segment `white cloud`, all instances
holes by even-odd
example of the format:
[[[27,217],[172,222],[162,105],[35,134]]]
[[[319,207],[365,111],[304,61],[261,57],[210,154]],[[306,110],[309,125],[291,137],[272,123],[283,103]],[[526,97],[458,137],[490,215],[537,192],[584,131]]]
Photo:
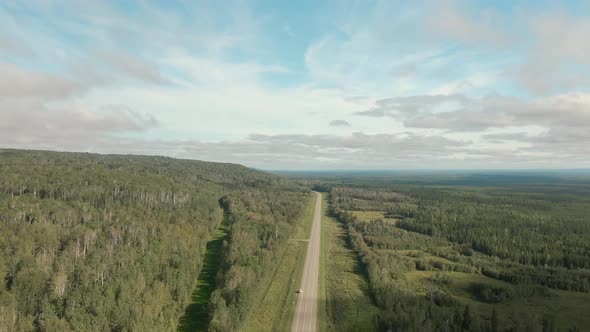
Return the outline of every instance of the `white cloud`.
[[[65,98],[81,91],[83,86],[70,78],[49,74],[36,72],[27,70],[13,64],[0,62],[0,97],[11,98],[41,97],[46,98]]]
[[[350,123],[348,121],[344,120],[334,120],[330,121],[329,125],[333,127],[350,127]]]
[[[548,61],[562,63],[569,61],[590,66],[590,43],[588,43],[588,35],[590,35],[590,17],[579,17],[562,12],[554,12],[539,15],[534,17],[529,21],[534,35],[537,52],[534,57],[543,59],[542,62]]]
[[[103,52],[101,56],[115,71],[117,73],[123,74],[142,81],[161,84],[168,82],[162,75],[157,65],[136,57],[128,55],[121,51],[111,51],[109,52]]]
[[[448,38],[454,41],[463,42],[469,44],[482,45],[490,47],[505,47],[514,45],[514,41],[513,36],[507,33],[508,24],[506,24],[507,19],[495,11],[490,9],[483,9],[474,10],[468,14],[465,9],[455,2],[449,1],[443,1],[442,3],[434,6],[426,19],[427,30],[431,32],[433,38]]]
[[[374,7],[358,4],[333,14],[300,55],[301,63],[280,56],[265,24],[281,29],[280,34],[300,41],[308,33],[273,13],[258,13],[246,3],[239,2],[217,6],[207,3],[183,2],[179,11],[137,2],[133,15],[105,2],[10,4],[0,6],[4,31],[0,38],[0,139],[6,146],[101,152],[168,154],[181,157],[237,162],[264,168],[347,168],[462,167],[496,165],[545,165],[553,154],[581,165],[588,165],[585,129],[590,128],[589,69],[588,18],[567,13],[533,13],[525,17],[522,11],[477,10],[461,3],[445,3],[425,8],[419,4],[378,1]],[[18,17],[11,15],[10,8],[22,6],[36,15]]]
[[[407,127],[444,129],[454,131],[480,131],[495,127],[522,126],[529,126],[533,125],[551,127],[557,126],[574,127],[590,127],[590,93],[571,93],[530,100],[496,95],[492,95],[480,98],[472,98],[461,95],[432,95],[390,98],[377,101],[374,107],[354,114],[372,117],[391,117],[403,122]]]
[[[444,2],[443,6],[435,6],[436,15],[430,15],[427,21],[433,42],[440,42],[436,37],[442,37],[451,42],[455,41],[493,53],[498,57],[512,57],[512,62],[504,66],[504,76],[514,81],[531,92],[541,95],[575,90],[582,91],[590,87],[590,45],[587,41],[590,30],[590,17],[555,7],[553,10],[523,9],[515,5],[515,10],[509,13],[487,8],[474,8],[454,2]]]
[[[0,140],[5,144],[31,148],[40,145],[58,148],[62,144],[81,147],[77,144],[87,144],[95,139],[103,139],[113,134],[144,131],[157,125],[157,121],[152,115],[139,113],[124,105],[104,105],[95,110],[90,110],[81,105],[71,103],[64,105],[49,106],[36,101],[12,100],[0,100]]]
[[[31,50],[20,40],[11,36],[7,35],[0,31],[0,54],[4,54],[12,56],[26,56],[31,55]]]

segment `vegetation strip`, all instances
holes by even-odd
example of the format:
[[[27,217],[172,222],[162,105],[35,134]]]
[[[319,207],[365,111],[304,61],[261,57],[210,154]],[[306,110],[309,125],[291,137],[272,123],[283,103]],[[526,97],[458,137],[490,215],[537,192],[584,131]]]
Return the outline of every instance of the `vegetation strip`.
[[[250,331],[254,332],[263,331],[288,331],[290,320],[293,311],[295,295],[294,291],[296,286],[299,282],[304,260],[306,245],[307,242],[301,241],[309,231],[309,227],[312,220],[315,198],[310,196],[305,209],[296,225],[293,235],[296,240],[290,239],[282,254],[279,262],[270,277],[265,278],[262,283],[265,287],[265,291],[259,299],[252,302],[252,309],[243,327],[243,331]]]
[[[543,189],[539,184],[533,188],[512,186],[508,188],[415,186],[381,185],[375,188],[363,186],[337,186],[331,189],[331,200],[335,214],[346,226],[352,246],[359,254],[366,267],[372,294],[378,307],[377,323],[379,330],[402,331],[414,330],[425,331],[447,330],[476,331],[575,331],[590,327],[590,318],[586,314],[590,308],[590,275],[588,255],[589,244],[587,216],[590,211],[590,196],[571,197],[569,184],[562,187],[551,185]]]
[[[212,239],[207,242],[205,254],[202,267],[196,283],[195,289],[191,297],[192,303],[187,307],[184,316],[180,319],[179,331],[188,332],[207,331],[209,323],[209,310],[208,306],[210,297],[216,287],[216,279],[217,273],[221,260],[221,256],[223,252],[223,242],[227,236],[229,216],[225,212],[223,221],[214,234]]]
[[[329,203],[327,194],[324,211],[324,222],[327,235],[326,290],[326,310],[328,315],[327,330],[332,331],[369,331],[376,330],[375,321],[377,310],[370,297],[368,281],[362,270],[361,263],[357,254],[350,245],[347,232],[344,225],[329,215]]]
[[[323,192],[322,195],[322,210],[321,233],[320,265],[319,295],[319,306],[318,310],[319,314],[319,331],[322,332],[328,331],[329,318],[328,313],[327,304],[328,300],[327,295],[327,264],[329,243],[328,245],[329,238],[327,220],[328,215],[326,212],[328,208],[328,197],[329,193]]]

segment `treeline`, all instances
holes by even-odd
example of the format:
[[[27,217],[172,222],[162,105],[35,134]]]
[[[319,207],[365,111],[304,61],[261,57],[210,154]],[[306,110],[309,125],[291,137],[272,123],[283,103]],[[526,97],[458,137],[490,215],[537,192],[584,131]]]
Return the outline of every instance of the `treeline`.
[[[590,263],[590,223],[587,218],[590,213],[590,195],[583,195],[584,187],[575,189],[581,194],[572,195],[567,188],[553,187],[549,189],[479,188],[454,188],[420,187],[404,185],[378,189],[364,188],[335,187],[332,191],[335,205],[344,210],[382,210],[387,217],[398,219],[395,227],[464,245],[458,251],[463,252],[467,250],[483,253],[492,258],[499,258],[498,262],[475,257],[467,257],[438,250],[434,254],[472,265],[486,275],[503,281],[541,285],[565,290],[590,291],[590,272],[585,266]],[[375,244],[376,248],[400,249],[400,240],[393,236]],[[387,231],[392,226],[386,223],[369,223],[358,227],[378,227],[377,235]],[[412,236],[398,232],[395,236]],[[369,237],[366,241],[375,241]]]
[[[564,206],[560,216],[555,217],[540,210],[517,211],[512,207],[493,204],[468,204],[456,201],[454,202],[435,202],[417,207],[415,211],[410,213],[411,217],[402,219],[397,226],[405,229],[434,236],[440,236],[455,242],[469,244],[473,249],[489,255],[527,265],[556,267],[561,266],[571,269],[590,268],[590,224],[587,220],[573,216],[567,211],[572,207]]]
[[[377,319],[379,331],[487,331],[491,324],[475,315],[470,308],[466,306],[462,312],[461,307],[442,287],[438,287],[434,284],[429,288],[426,296],[419,295],[409,290],[405,274],[409,271],[416,269],[414,261],[406,258],[394,252],[385,250],[375,250],[372,246],[375,242],[367,244],[365,238],[389,237],[389,232],[384,233],[362,232],[364,222],[360,222],[349,212],[339,209],[332,200],[332,212],[336,218],[346,226],[348,236],[353,248],[359,255],[362,264],[368,277],[371,293],[379,310]],[[403,248],[419,248],[421,240],[411,245],[415,238],[404,241]],[[423,243],[428,241],[424,239]]]
[[[481,189],[413,187],[405,185],[377,189],[358,187],[334,187],[331,191],[331,211],[346,227],[351,244],[358,254],[370,283],[372,296],[380,310],[378,315],[379,329],[385,331],[556,331],[555,316],[513,315],[506,317],[492,310],[487,312],[465,306],[449,289],[453,281],[445,272],[457,272],[490,277],[510,283],[506,288],[485,283],[472,282],[467,289],[472,299],[489,304],[505,303],[518,299],[549,299],[551,295],[547,287],[579,291],[590,291],[590,270],[577,267],[534,263],[491,254],[482,250],[473,242],[491,240],[501,236],[507,239],[513,235],[505,245],[524,255],[538,248],[550,248],[551,241],[557,241],[557,254],[573,258],[590,243],[578,242],[590,236],[590,232],[586,231],[583,216],[588,206],[584,195],[573,201],[549,195],[544,202],[538,198],[546,193],[535,192],[528,196],[520,192],[504,191],[507,196],[520,198],[507,201],[496,188],[492,194]],[[536,211],[529,211],[534,216],[544,218],[542,223],[537,224],[540,234],[526,234],[528,225],[517,216],[526,216],[528,206],[536,206]],[[359,220],[352,212],[364,210],[384,211],[386,216],[397,220]],[[565,231],[559,230],[555,235],[548,233],[560,227],[580,232],[571,240],[565,237]],[[418,271],[438,271],[435,276],[425,280],[415,280]],[[493,216],[479,216],[501,208],[506,210],[497,224]],[[575,209],[561,214],[563,219],[555,218],[560,203]],[[449,234],[470,236],[475,241],[461,241]],[[568,219],[575,225],[564,226]],[[543,222],[556,224],[542,226]],[[568,322],[566,326],[573,326],[574,322]]]
[[[446,188],[429,188],[405,186],[394,186],[388,190],[376,190],[353,188],[334,188],[335,201],[342,208],[348,210],[379,210],[388,212],[388,216],[400,219],[396,226],[404,229],[432,236],[442,237],[451,241],[469,245],[474,250],[520,264],[547,267],[564,267],[569,269],[590,268],[590,223],[588,219],[590,212],[590,188],[586,194],[573,195],[567,191],[569,187],[546,189],[537,188],[516,190],[516,189]]]
[[[230,215],[230,229],[227,243],[224,249],[224,255],[217,282],[218,288],[211,297],[210,310],[211,321],[209,331],[236,331],[240,328],[261,291],[261,282],[267,274],[273,271],[287,242],[294,230],[294,226],[298,222],[308,197],[307,191],[295,190],[267,191],[256,191],[240,192],[224,197],[223,203]]]
[[[158,157],[126,156],[103,156],[91,154],[9,150],[0,150],[0,281],[0,331],[174,331],[189,301],[201,265],[206,243],[223,219],[219,198],[229,197],[236,207],[247,206],[248,215],[241,220],[245,229],[253,219],[252,228],[269,230],[255,233],[263,237],[270,233],[285,236],[288,227],[278,222],[293,219],[277,217],[296,214],[306,191],[279,177],[248,169],[238,165],[210,163]],[[232,227],[232,238],[239,238],[248,234],[239,235],[239,227]],[[265,244],[271,247],[275,244],[269,239]],[[292,198],[293,202],[286,202],[286,197]]]

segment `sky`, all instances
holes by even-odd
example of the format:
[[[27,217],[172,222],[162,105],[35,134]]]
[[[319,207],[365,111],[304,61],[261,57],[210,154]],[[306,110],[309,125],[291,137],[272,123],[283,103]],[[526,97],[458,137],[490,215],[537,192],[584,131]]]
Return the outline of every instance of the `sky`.
[[[262,169],[304,170],[309,169],[545,169],[590,167],[590,5],[589,1],[136,1],[30,1],[0,1],[0,147],[102,153],[161,155],[182,158],[238,163]]]

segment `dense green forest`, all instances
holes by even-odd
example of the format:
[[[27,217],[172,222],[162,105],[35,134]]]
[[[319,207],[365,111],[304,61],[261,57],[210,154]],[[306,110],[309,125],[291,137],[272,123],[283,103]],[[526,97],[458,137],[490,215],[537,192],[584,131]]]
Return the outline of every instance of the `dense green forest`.
[[[374,322],[383,331],[583,331],[590,327],[590,180],[582,174],[553,176],[487,175],[399,176],[317,177],[297,182],[237,165],[183,160],[160,157],[100,155],[0,149],[0,331],[174,331],[190,303],[207,245],[226,216],[215,287],[208,304],[209,331],[239,331],[265,286],[262,282],[276,268],[309,200],[309,189],[297,183],[305,182],[316,189],[329,192],[329,212],[341,223],[352,252],[356,253],[369,285],[368,295],[378,309]]]
[[[223,248],[223,259],[218,279],[219,289],[214,293],[211,305],[211,330],[228,331],[238,326],[247,312],[247,302],[260,277],[274,262],[276,252],[285,243],[306,200],[309,191],[283,178],[236,165],[172,159],[162,157],[120,156],[32,151],[0,150],[0,331],[174,331],[188,304],[201,266],[206,244],[222,221],[224,208],[229,215],[228,238]]]
[[[587,181],[559,181],[553,178],[546,181],[500,181],[494,186],[487,180],[478,183],[459,177],[455,186],[451,180],[434,184],[424,183],[408,184],[407,179],[399,182],[350,177],[345,179],[314,180],[316,189],[330,190],[331,213],[345,225],[350,243],[359,256],[370,284],[371,294],[380,311],[377,318],[380,331],[582,331],[590,328],[590,321],[586,316],[590,310],[590,186]]]

